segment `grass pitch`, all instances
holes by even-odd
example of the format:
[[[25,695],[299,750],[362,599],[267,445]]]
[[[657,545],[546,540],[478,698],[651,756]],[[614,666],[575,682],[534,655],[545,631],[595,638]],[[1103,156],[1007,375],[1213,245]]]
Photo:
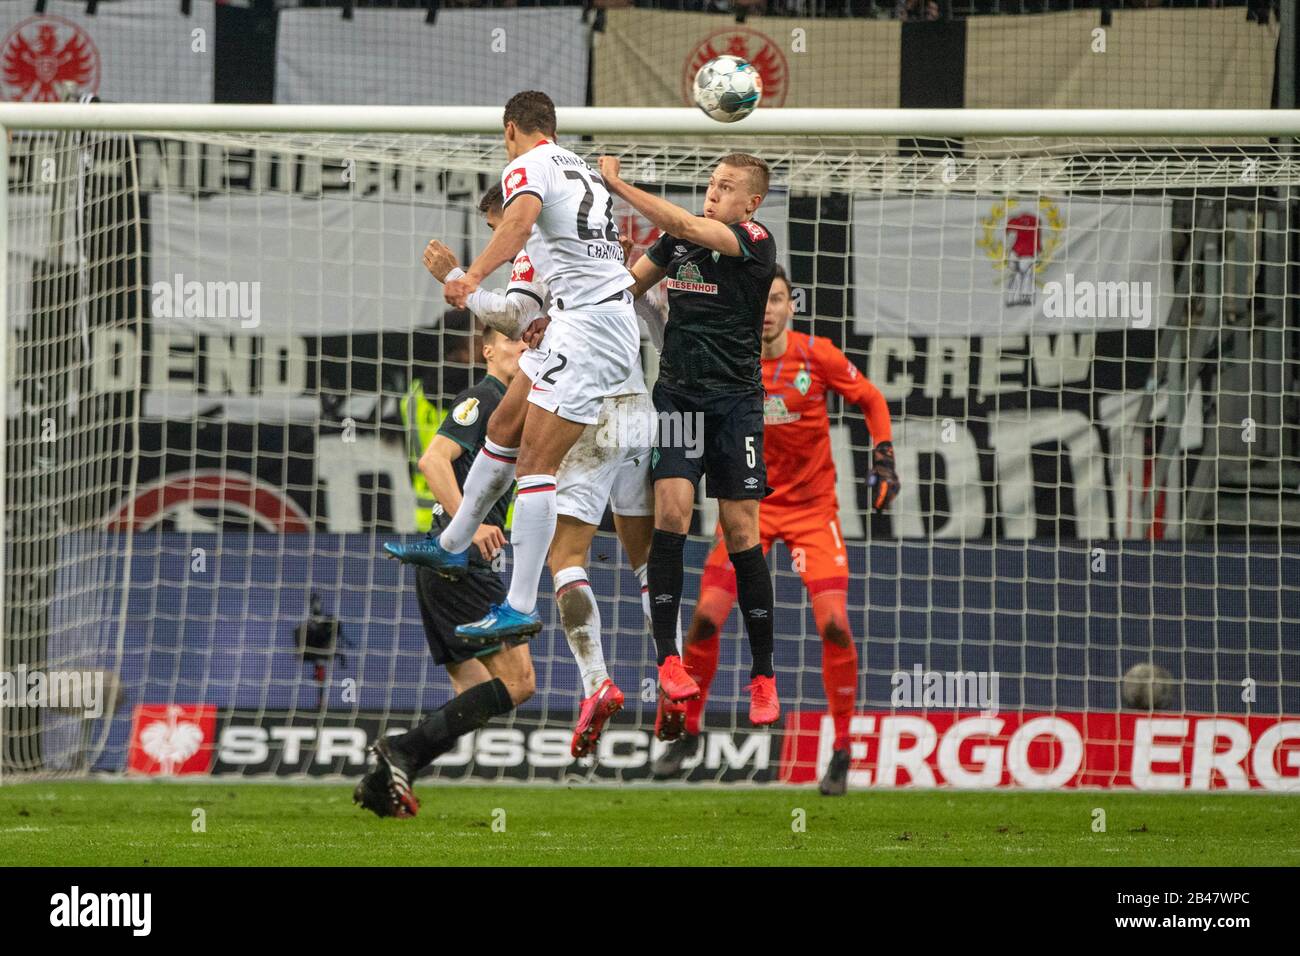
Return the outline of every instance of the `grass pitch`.
[[[699,789],[418,786],[422,812],[412,820],[377,819],[351,803],[351,784],[320,785],[67,782],[21,784],[0,788],[0,865],[238,866],[243,865],[1118,865],[1166,866],[1299,865],[1300,851],[1293,829],[1300,798],[1250,795],[1180,795],[1092,792],[1081,793],[866,791],[831,800],[805,788]],[[1106,832],[1092,830],[1096,808],[1105,810]],[[200,818],[207,832],[194,832]]]

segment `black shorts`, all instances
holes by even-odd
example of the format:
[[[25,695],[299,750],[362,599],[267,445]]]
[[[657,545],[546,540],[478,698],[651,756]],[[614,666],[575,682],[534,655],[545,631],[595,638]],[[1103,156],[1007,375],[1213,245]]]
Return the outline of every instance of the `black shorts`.
[[[772,492],[767,483],[763,449],[764,417],[762,393],[693,395],[659,382],[655,385],[652,396],[657,415],[658,433],[652,459],[651,479],[685,478],[697,485],[703,475],[707,480],[706,493],[708,497],[727,500],[762,499]]]
[[[468,574],[459,581],[450,581],[433,571],[423,567],[416,567],[416,590],[426,638],[435,663],[445,665],[492,654],[502,649],[502,644],[485,646],[463,640],[454,634],[457,626],[478,620],[487,614],[491,605],[505,601],[507,590],[499,575],[491,570],[471,565]]]

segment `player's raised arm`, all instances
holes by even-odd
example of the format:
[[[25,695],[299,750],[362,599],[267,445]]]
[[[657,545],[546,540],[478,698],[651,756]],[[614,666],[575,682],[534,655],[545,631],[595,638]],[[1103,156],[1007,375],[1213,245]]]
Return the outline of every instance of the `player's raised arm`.
[[[466,299],[466,307],[481,321],[512,339],[519,339],[524,329],[542,314],[542,301],[528,286],[521,284],[516,288],[515,280],[521,267],[517,256],[511,285],[504,294],[477,288]],[[423,261],[428,271],[439,281],[445,284],[463,277],[466,273],[460,268],[455,255],[446,245],[435,239],[428,243],[423,254]],[[531,276],[532,267],[530,262],[526,267]]]
[[[501,222],[495,230],[488,245],[473,262],[463,277],[449,281],[445,288],[445,297],[448,303],[460,307],[465,307],[469,294],[476,290],[483,279],[505,263],[512,260],[523,248],[542,209],[542,201],[535,192],[527,192],[508,199]]]
[[[878,510],[885,510],[897,494],[900,486],[896,470],[892,438],[892,425],[887,402],[880,390],[836,347],[826,339],[815,339],[814,354],[830,388],[863,410],[873,445],[873,462],[870,480],[872,487],[872,505]]]
[[[633,186],[620,178],[620,162],[616,157],[602,156],[599,160],[599,168],[608,190],[628,203],[661,231],[674,237],[690,241],[725,255],[738,257],[744,254],[743,246],[729,223],[705,216],[697,216],[669,201]],[[717,189],[744,190],[747,178],[742,171],[720,166],[710,181],[710,195]],[[753,213],[761,201],[762,195],[749,197],[753,208],[748,208],[746,218]]]
[[[531,323],[542,315],[541,304],[532,298],[509,290],[505,295],[477,288],[467,299],[467,308],[483,322],[513,339],[517,340]]]

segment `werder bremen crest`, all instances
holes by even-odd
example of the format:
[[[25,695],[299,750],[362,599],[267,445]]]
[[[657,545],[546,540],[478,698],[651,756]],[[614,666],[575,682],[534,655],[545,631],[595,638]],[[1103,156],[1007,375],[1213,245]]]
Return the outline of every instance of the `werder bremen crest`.
[[[807,395],[812,383],[811,377],[806,368],[801,368],[794,378],[794,385],[801,395]]]

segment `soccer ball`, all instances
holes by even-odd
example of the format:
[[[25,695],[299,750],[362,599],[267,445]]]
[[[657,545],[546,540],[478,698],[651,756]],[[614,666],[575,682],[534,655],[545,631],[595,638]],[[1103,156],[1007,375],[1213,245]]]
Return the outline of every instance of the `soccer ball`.
[[[696,74],[693,85],[693,98],[696,105],[707,115],[717,121],[729,123],[744,118],[758,106],[762,95],[762,79],[756,68],[745,60],[731,55],[722,55],[705,63]]]
[[[1131,666],[1122,678],[1121,697],[1123,708],[1147,711],[1170,709],[1175,703],[1176,690],[1172,677],[1166,669],[1160,666],[1143,663]]]

